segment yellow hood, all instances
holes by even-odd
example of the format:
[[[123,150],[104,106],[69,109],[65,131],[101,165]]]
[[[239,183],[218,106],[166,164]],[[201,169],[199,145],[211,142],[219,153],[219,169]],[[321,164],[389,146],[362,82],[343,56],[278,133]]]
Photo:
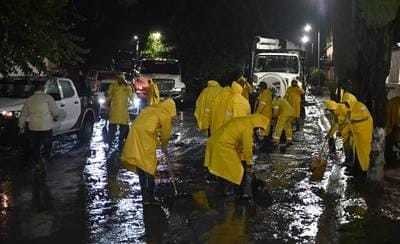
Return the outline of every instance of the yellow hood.
[[[213,80],[209,80],[208,82],[208,86],[215,87],[215,86],[219,86],[221,85],[217,82],[219,81]]]
[[[253,128],[263,128],[265,131],[267,128],[267,124],[269,124],[268,119],[268,118],[260,114],[253,114],[255,115],[250,115],[250,119],[253,126]]]
[[[231,86],[232,90],[233,93],[237,94],[241,94],[243,90],[242,86],[236,82],[233,82]]]
[[[357,102],[357,98],[352,94],[348,92],[345,92],[342,98],[342,102],[345,103],[347,103],[351,106],[349,107],[353,107],[353,105]]]
[[[159,103],[159,105],[158,106],[165,110],[171,117],[175,117],[176,115],[176,106],[174,100],[170,98],[169,98]]]
[[[325,107],[329,110],[337,110],[338,106],[338,103],[334,102],[336,101],[330,100],[325,100],[324,103]]]

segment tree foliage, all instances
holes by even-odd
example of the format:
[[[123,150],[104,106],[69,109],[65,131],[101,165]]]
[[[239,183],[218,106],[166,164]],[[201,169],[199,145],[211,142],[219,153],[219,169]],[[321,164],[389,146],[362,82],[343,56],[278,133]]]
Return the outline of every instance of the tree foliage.
[[[399,7],[400,7],[400,0],[359,0],[359,6],[362,17],[365,19],[368,26],[374,28],[380,28],[385,26],[389,24],[397,17]]]
[[[165,57],[170,49],[171,48],[168,48],[164,42],[162,37],[161,34],[157,33],[150,33],[147,38],[144,50],[143,50],[142,54],[147,57],[154,58]],[[161,36],[156,36],[159,34]]]
[[[5,74],[12,72],[19,68],[28,74],[32,70],[32,66],[41,71],[45,71],[45,59],[56,64],[75,64],[81,61],[80,54],[84,51],[77,45],[79,38],[71,34],[70,30],[72,26],[71,15],[67,16],[66,11],[69,5],[69,0],[14,0],[10,1],[0,1],[0,73]]]

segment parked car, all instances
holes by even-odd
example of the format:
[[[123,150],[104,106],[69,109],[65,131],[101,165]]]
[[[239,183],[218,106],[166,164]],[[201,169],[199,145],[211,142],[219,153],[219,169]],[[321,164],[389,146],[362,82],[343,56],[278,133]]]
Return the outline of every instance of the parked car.
[[[57,122],[53,131],[53,136],[73,133],[77,134],[79,141],[84,143],[89,141],[92,135],[94,123],[96,119],[96,106],[93,96],[87,92],[78,90],[73,81],[67,78],[59,77],[42,77],[38,78],[28,77],[14,77],[10,78],[4,78],[0,80],[0,143],[4,145],[18,145],[19,136],[18,120],[22,110],[25,100],[33,94],[35,85],[39,82],[45,83],[45,92],[53,97],[56,101],[57,106],[64,111],[65,116]]]

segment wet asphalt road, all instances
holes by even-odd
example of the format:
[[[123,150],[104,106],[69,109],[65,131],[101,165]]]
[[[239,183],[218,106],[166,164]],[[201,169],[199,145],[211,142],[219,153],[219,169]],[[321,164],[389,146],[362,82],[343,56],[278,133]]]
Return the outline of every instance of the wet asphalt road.
[[[0,177],[0,240],[5,243],[400,243],[400,184],[386,181],[383,193],[372,192],[368,186],[347,175],[343,164],[345,159],[340,149],[329,156],[328,167],[322,182],[311,182],[309,168],[312,158],[318,153],[323,142],[323,137],[329,126],[321,108],[321,100],[308,95],[306,105],[306,117],[302,130],[295,133],[295,143],[284,152],[276,150],[268,154],[264,148],[258,149],[255,160],[257,177],[266,183],[273,199],[273,204],[265,207],[261,201],[254,206],[230,197],[221,196],[214,178],[209,176],[201,166],[206,140],[205,136],[196,131],[193,118],[189,112],[184,112],[183,120],[176,121],[173,139],[169,148],[180,194],[174,198],[165,162],[161,162],[158,168],[157,185],[157,195],[163,201],[160,206],[143,206],[137,174],[120,168],[119,153],[114,147],[107,151],[103,139],[102,131],[105,121],[96,123],[91,144],[86,146],[79,146],[73,136],[58,138],[55,144],[54,154],[48,166],[49,175],[48,182],[53,198],[54,209],[40,214],[31,208],[30,172],[18,169],[23,162],[16,152],[3,152],[1,158]],[[341,148],[341,142],[337,140],[337,148]]]

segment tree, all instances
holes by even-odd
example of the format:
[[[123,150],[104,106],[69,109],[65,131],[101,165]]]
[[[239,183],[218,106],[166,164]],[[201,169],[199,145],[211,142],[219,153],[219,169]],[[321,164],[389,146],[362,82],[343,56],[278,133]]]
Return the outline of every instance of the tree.
[[[32,72],[32,67],[36,68],[40,71],[46,71],[45,59],[57,65],[70,64],[76,64],[82,61],[79,55],[85,51],[77,45],[79,38],[71,34],[71,29],[74,23],[71,20],[71,15],[67,15],[67,10],[70,5],[69,0],[15,0],[11,1],[1,1],[0,6],[0,72],[4,75],[14,71],[19,68],[26,73]]]
[[[145,48],[143,51],[144,56],[152,58],[157,58],[165,56],[170,49],[166,45],[163,41],[161,33],[157,32],[153,32],[148,35],[145,46]]]

